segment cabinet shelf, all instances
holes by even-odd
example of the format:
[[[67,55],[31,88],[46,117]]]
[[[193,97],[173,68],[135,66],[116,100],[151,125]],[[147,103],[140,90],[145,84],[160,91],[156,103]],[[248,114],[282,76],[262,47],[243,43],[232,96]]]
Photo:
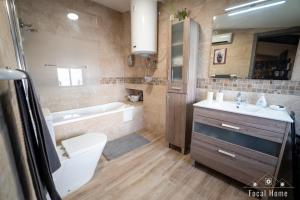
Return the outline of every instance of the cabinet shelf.
[[[172,44],[172,47],[183,46],[183,42],[176,42]]]
[[[180,68],[184,65],[180,64],[182,65],[172,65],[172,68]]]

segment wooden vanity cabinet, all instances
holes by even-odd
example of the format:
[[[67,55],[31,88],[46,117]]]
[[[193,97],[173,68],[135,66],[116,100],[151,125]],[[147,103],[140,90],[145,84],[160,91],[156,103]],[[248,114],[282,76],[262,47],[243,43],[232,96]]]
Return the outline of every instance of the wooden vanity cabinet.
[[[193,160],[209,167],[224,174],[245,184],[252,187],[255,182],[258,187],[267,187],[264,181],[266,177],[276,180],[290,127],[290,123],[282,121],[274,120],[228,112],[205,108],[195,107],[194,112],[193,131],[192,135],[191,154]]]
[[[196,73],[196,69],[198,64],[199,26],[200,25],[190,18],[186,18],[185,20],[177,22],[172,21],[170,25],[167,59],[168,73],[166,104],[167,109],[166,116],[166,139],[170,147],[179,147],[181,152],[186,153],[189,148],[191,140],[193,104],[195,101],[195,94],[197,78]]]

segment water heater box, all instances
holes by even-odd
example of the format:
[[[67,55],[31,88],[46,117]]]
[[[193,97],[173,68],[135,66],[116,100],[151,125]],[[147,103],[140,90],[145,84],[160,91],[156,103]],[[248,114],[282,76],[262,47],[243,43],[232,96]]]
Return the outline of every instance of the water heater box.
[[[131,48],[133,54],[155,54],[157,51],[157,0],[131,0]]]

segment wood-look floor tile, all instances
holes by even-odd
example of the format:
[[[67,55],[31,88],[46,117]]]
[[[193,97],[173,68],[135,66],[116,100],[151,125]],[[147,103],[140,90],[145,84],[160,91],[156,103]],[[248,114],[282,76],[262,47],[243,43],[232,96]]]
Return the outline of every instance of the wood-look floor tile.
[[[143,131],[141,134],[152,142],[114,160],[108,161],[102,158],[99,164],[94,177],[90,182],[78,190],[67,196],[65,200],[134,200],[167,200],[171,199],[178,200],[239,200],[250,199],[247,193],[241,188],[244,186],[236,182],[203,166],[194,167],[190,155],[183,155],[166,147],[163,136],[151,132]]]

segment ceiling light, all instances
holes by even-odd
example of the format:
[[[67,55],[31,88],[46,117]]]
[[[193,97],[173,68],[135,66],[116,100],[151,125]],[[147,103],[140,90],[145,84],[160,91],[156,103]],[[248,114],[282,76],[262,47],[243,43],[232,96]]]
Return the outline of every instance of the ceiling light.
[[[263,3],[261,2],[269,1],[267,0],[258,0],[254,1],[247,3],[231,7],[225,9],[226,12],[234,10],[240,8],[253,5],[254,4]]]
[[[252,11],[261,9],[274,6],[279,5],[286,3],[286,1],[279,1],[279,2],[268,4],[263,5],[261,6],[257,6],[246,9],[239,11],[233,12],[228,14],[228,16],[232,16],[244,13],[250,12]]]
[[[78,20],[79,16],[77,14],[73,13],[68,13],[67,16],[69,19],[74,21]]]

